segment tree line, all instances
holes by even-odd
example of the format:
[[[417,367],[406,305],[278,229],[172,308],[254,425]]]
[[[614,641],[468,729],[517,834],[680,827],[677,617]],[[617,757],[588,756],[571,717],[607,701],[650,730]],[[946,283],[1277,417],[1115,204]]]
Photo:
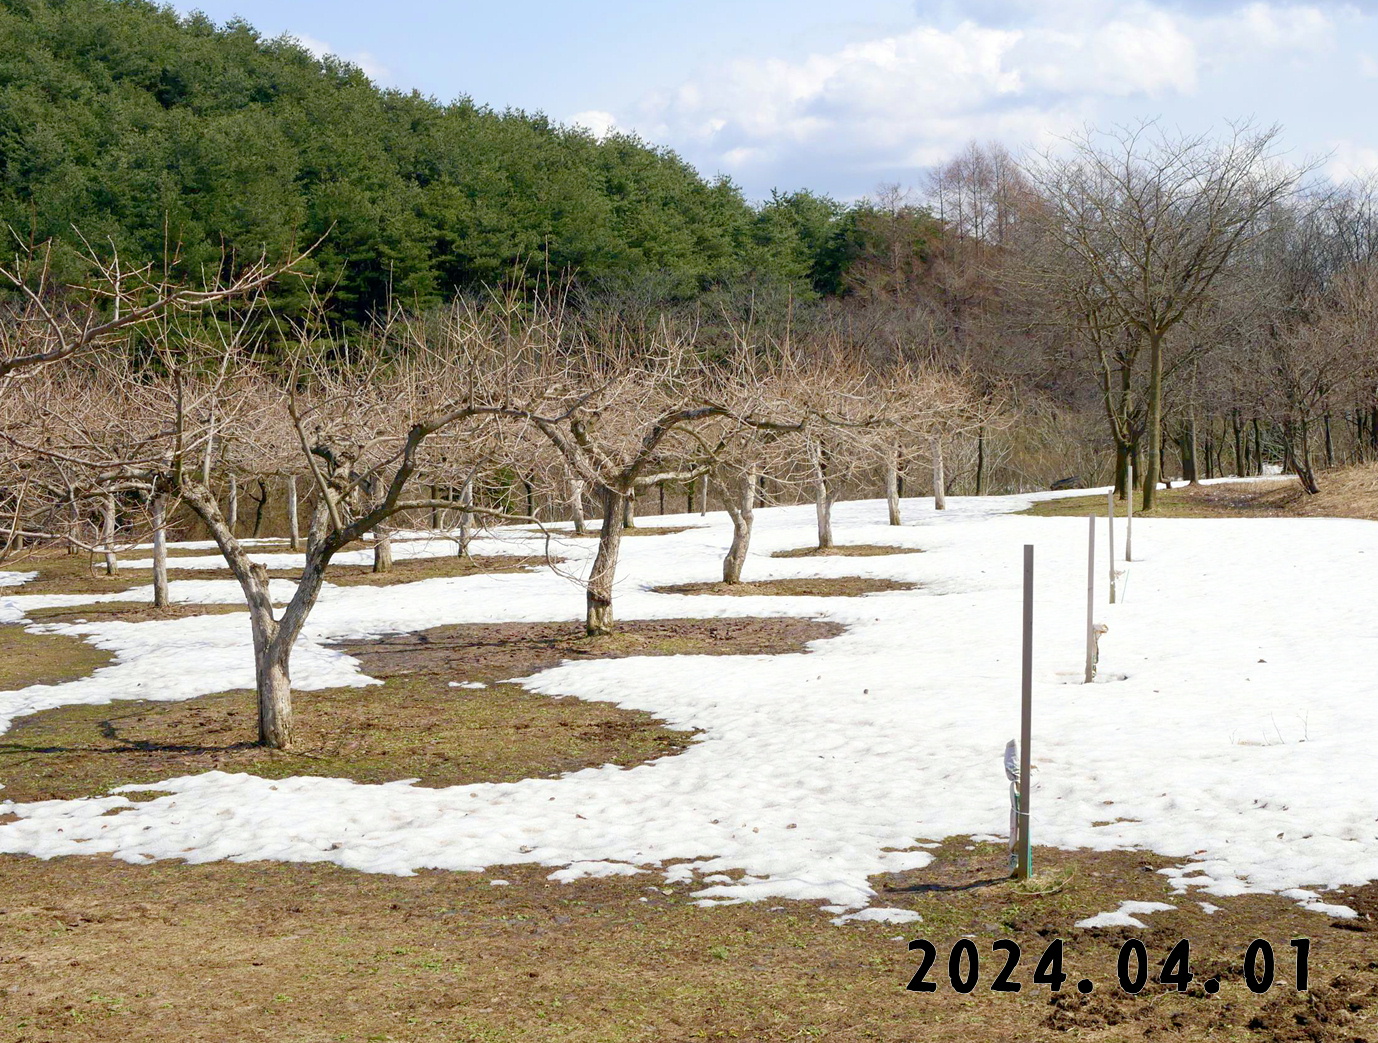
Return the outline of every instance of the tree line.
[[[317,58],[289,36],[267,40],[243,20],[218,25],[199,13],[184,17],[146,0],[0,0],[0,221],[29,246],[51,240],[63,246],[55,262],[64,274],[75,274],[85,242],[115,248],[136,266],[154,260],[193,282],[227,257],[284,256],[320,240],[309,265],[330,288],[328,307],[336,321],[358,327],[397,299],[423,308],[507,278],[514,269],[571,274],[583,287],[678,300],[727,284],[782,285],[804,296],[842,293],[850,264],[869,250],[875,216],[867,205],[849,207],[810,191],[780,192],[753,206],[726,177],[705,178],[672,152],[619,132],[601,138],[532,113],[487,108],[463,97],[451,102],[375,86],[359,68],[334,57]],[[305,306],[283,289],[275,303],[281,311]]]

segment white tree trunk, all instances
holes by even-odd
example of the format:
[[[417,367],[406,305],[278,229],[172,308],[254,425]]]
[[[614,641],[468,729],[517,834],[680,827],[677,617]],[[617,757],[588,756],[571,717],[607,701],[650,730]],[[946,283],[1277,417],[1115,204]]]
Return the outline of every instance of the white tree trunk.
[[[160,492],[156,492],[152,498],[153,546],[153,564],[154,608],[167,608],[170,602],[169,597],[166,534],[166,496]]]
[[[380,524],[375,527],[375,542],[372,569],[373,573],[390,573],[393,564],[392,551],[392,536],[391,527]]]
[[[107,494],[104,499],[102,535],[104,554],[104,562],[107,575],[114,576],[118,571],[118,560],[114,549],[116,525],[116,506],[113,494]]]
[[[259,743],[275,749],[290,749],[293,739],[293,712],[290,679],[290,648],[285,653],[274,641],[261,650],[256,650],[255,660],[259,722]]]
[[[901,526],[900,504],[898,476],[899,468],[899,448],[895,445],[888,450],[885,460],[885,493],[887,504],[889,525],[894,526]]]
[[[582,479],[572,479],[569,503],[574,525],[574,531],[579,534],[587,533],[587,525],[584,512],[583,498],[585,484]]]
[[[298,551],[300,542],[297,481],[295,475],[290,475],[287,480],[288,508],[289,546],[292,551]]]
[[[473,480],[469,477],[461,488],[459,500],[461,507],[459,522],[458,557],[467,557],[474,517],[472,512],[462,509],[472,505]]]
[[[932,476],[935,505],[936,510],[946,510],[943,452],[941,439],[935,438],[931,442]]]
[[[237,477],[233,474],[229,475],[227,523],[232,533],[236,531],[238,519],[238,490]]]
[[[756,491],[756,475],[748,469],[739,476],[735,494],[731,484],[724,488],[724,504],[733,524],[733,536],[730,547],[723,564],[723,581],[726,585],[739,583],[752,532]]]
[[[834,499],[834,494],[827,473],[827,460],[826,451],[820,446],[814,445],[812,449],[812,458],[814,470],[814,486],[819,550],[827,550],[834,546],[831,522],[831,509]]]

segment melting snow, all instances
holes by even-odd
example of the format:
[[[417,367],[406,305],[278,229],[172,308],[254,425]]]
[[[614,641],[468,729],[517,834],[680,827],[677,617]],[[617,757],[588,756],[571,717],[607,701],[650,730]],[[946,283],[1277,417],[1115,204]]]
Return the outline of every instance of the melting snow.
[[[1168,873],[1176,890],[1216,895],[1288,891],[1307,908],[1343,916],[1317,899],[1317,890],[1378,879],[1378,796],[1354,781],[1369,776],[1378,718],[1372,675],[1378,638],[1368,606],[1378,575],[1373,523],[1335,519],[1137,520],[1125,599],[1105,606],[1103,526],[1097,575],[1103,685],[1064,684],[1083,660],[1086,526],[1079,519],[1011,517],[1029,497],[951,499],[944,515],[922,500],[905,501],[906,526],[890,528],[877,501],[838,504],[834,524],[844,541],[918,546],[929,553],[894,557],[771,559],[770,552],[812,543],[812,507],[760,510],[748,578],[863,575],[918,582],[921,588],[849,599],[654,595],[649,586],[713,578],[731,533],[723,514],[665,518],[695,529],[623,543],[617,609],[622,618],[793,614],[835,621],[848,629],[804,655],[640,658],[569,662],[524,680],[534,692],[612,702],[702,733],[685,752],[632,768],[593,767],[558,778],[434,789],[309,777],[275,780],[213,772],[157,783],[169,795],[131,805],[124,796],[0,806],[19,818],[0,827],[0,850],[46,856],[103,851],[140,864],[152,858],[329,861],[366,871],[405,874],[427,867],[469,870],[520,862],[550,867],[553,878],[659,871],[668,882],[698,882],[704,903],[788,897],[826,901],[845,913],[870,904],[870,876],[925,865],[923,844],[956,834],[999,835],[1009,818],[1001,752],[1018,727],[1020,546],[1037,544],[1034,840],[1041,844],[1099,849],[1150,849],[1180,860]],[[561,570],[438,579],[382,588],[326,588],[292,663],[298,689],[375,683],[326,643],[461,622],[579,619],[584,599],[567,574],[587,569],[593,541],[557,540],[551,552],[571,560]],[[111,650],[115,661],[85,680],[0,693],[0,721],[52,706],[127,698],[185,699],[253,682],[248,621],[239,614],[161,621],[47,626]],[[35,606],[100,602],[112,596],[26,595],[17,590],[0,598],[0,619],[19,620]],[[233,581],[173,581],[174,598],[187,602],[238,601]],[[546,541],[535,532],[476,541],[474,553],[544,553]],[[398,541],[394,554],[453,554],[451,540]],[[301,559],[275,550],[261,557],[273,565]]]

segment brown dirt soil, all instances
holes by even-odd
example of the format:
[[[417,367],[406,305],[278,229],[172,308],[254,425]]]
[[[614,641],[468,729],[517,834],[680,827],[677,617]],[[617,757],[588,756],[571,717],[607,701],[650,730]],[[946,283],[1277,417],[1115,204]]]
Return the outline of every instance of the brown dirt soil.
[[[496,555],[460,557],[456,554],[442,557],[395,560],[391,570],[386,573],[373,573],[369,565],[362,566],[342,565],[330,567],[327,571],[327,582],[340,586],[379,586],[412,582],[424,579],[457,577],[530,571],[558,563],[564,559],[535,556],[516,557]]]
[[[771,558],[841,557],[867,557],[922,553],[920,548],[870,544],[854,545],[849,544],[823,549],[811,547],[772,552]]]
[[[35,684],[57,684],[85,677],[112,660],[112,653],[94,647],[80,638],[66,635],[32,633],[19,624],[0,625],[0,690],[13,690]]]
[[[480,874],[423,871],[410,878],[363,874],[324,864],[128,864],[104,857],[51,859],[0,856],[0,1023],[5,1040],[42,1041],[405,1041],[409,1043],[660,1043],[664,1041],[883,1041],[887,1043],[1174,1040],[1350,1042],[1375,1039],[1375,962],[1369,936],[1333,929],[1325,919],[1276,897],[1215,898],[1220,911],[1208,917],[1192,900],[1166,895],[1156,860],[1129,853],[1034,851],[1035,864],[1067,881],[1052,894],[1030,895],[1004,879],[1004,848],[952,839],[927,869],[873,880],[879,903],[917,910],[923,923],[834,925],[811,904],[777,900],[708,910],[696,907],[688,885],[665,885],[659,874],[554,884],[543,866],[494,867]],[[1152,981],[1138,997],[1118,990],[1115,967],[1119,946],[1131,936],[1142,938],[1155,965],[1179,938],[1190,938],[1196,980],[1183,994]],[[1147,929],[1078,930],[1073,923],[1129,898],[1168,901],[1178,909],[1149,916]],[[1269,939],[1278,955],[1278,981],[1269,993],[1255,997],[1242,982],[1242,953],[1256,936]],[[948,983],[947,957],[962,936],[972,936],[981,959],[977,990],[961,995]],[[919,961],[903,942],[921,935],[937,947],[932,994],[904,990]],[[1039,957],[1054,939],[1063,939],[1066,982],[1057,994],[1031,981]],[[994,993],[989,986],[1005,959],[990,947],[1000,937],[1019,943],[1018,993]],[[1294,990],[1290,937],[1312,937],[1309,993]],[[1220,976],[1220,994],[1208,997],[1200,983],[1207,974]],[[1096,983],[1089,997],[1075,990],[1081,976]]]
[[[721,582],[688,583],[651,588],[657,593],[703,595],[747,596],[762,595],[789,596],[837,596],[850,597],[885,591],[917,589],[917,584],[887,579],[858,577],[809,578],[811,577],[725,584]]]
[[[683,749],[693,737],[662,727],[651,715],[580,700],[554,700],[501,681],[530,674],[566,659],[683,654],[773,654],[803,651],[807,642],[841,633],[838,626],[802,619],[632,620],[611,637],[588,639],[574,623],[496,624],[446,627],[343,647],[382,685],[295,692],[296,744],[290,753],[258,747],[252,692],[233,691],[175,703],[132,701],[100,706],[64,706],[19,719],[0,740],[0,776],[8,799],[27,801],[101,794],[118,785],[151,783],[168,777],[210,770],[241,771],[272,778],[300,775],[338,776],[369,784],[418,777],[422,785],[438,786],[550,776],[599,764],[631,765]],[[486,682],[485,689],[450,688],[451,682]]]
[[[690,530],[700,526],[665,526],[643,525],[639,523],[633,527],[622,529],[622,537],[666,535],[670,535]],[[593,518],[588,524],[588,531],[582,534],[567,530],[559,530],[556,535],[569,538],[598,538],[600,521]],[[535,528],[529,531],[540,531]]]
[[[4,566],[11,571],[38,571],[38,576],[20,587],[8,588],[11,593],[34,594],[89,594],[122,593],[151,583],[152,569],[134,569],[123,564],[116,576],[106,576],[103,565],[87,555],[69,555],[62,551],[40,549],[17,558]],[[392,571],[382,574],[373,574],[370,565],[331,565],[327,571],[327,582],[342,586],[365,585],[373,586],[406,583],[424,579],[526,571],[558,563],[560,559],[547,559],[543,556],[517,557],[494,555],[460,558],[456,554],[432,558],[395,560]],[[170,552],[170,580],[233,580],[228,569],[182,569],[175,565],[175,558],[212,555],[215,551]],[[296,580],[300,574],[298,569],[273,569],[268,572],[270,578]],[[137,552],[144,558],[148,552]]]
[[[1378,464],[1367,464],[1319,472],[1317,476],[1320,493],[1307,495],[1296,480],[1242,481],[1193,487],[1178,486],[1170,490],[1160,490],[1155,508],[1146,514],[1136,507],[1135,516],[1167,518],[1341,517],[1378,520]],[[1104,495],[1041,500],[1023,513],[1038,516],[1085,516],[1089,513],[1103,515],[1105,511]],[[1117,515],[1124,516],[1125,504],[1117,501]]]
[[[29,609],[27,615],[35,622],[49,623],[100,622],[114,621],[133,622],[186,618],[195,616],[243,613],[247,611],[243,604],[174,604],[164,608],[154,608],[150,603],[114,601],[72,606]]]

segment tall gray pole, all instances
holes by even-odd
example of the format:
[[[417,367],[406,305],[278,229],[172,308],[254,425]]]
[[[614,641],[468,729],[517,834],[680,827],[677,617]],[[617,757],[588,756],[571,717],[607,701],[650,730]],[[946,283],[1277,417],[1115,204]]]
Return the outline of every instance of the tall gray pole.
[[[1091,514],[1088,518],[1088,548],[1086,637],[1085,684],[1093,683],[1095,671],[1094,595],[1095,547],[1095,535],[1096,519]]]
[[[1134,492],[1134,476],[1132,456],[1128,462],[1128,487],[1126,499],[1127,509],[1125,562],[1132,562],[1132,527]]]
[[[1030,823],[1031,765],[1030,751],[1031,747],[1034,551],[1034,550],[1033,544],[1024,546],[1022,664],[1019,799],[1019,840],[1017,852],[1016,878],[1028,879],[1032,872],[1032,851]]]
[[[1112,605],[1116,603],[1116,583],[1114,549],[1114,522],[1115,510],[1113,489],[1107,493],[1108,550],[1108,561],[1109,601]]]

